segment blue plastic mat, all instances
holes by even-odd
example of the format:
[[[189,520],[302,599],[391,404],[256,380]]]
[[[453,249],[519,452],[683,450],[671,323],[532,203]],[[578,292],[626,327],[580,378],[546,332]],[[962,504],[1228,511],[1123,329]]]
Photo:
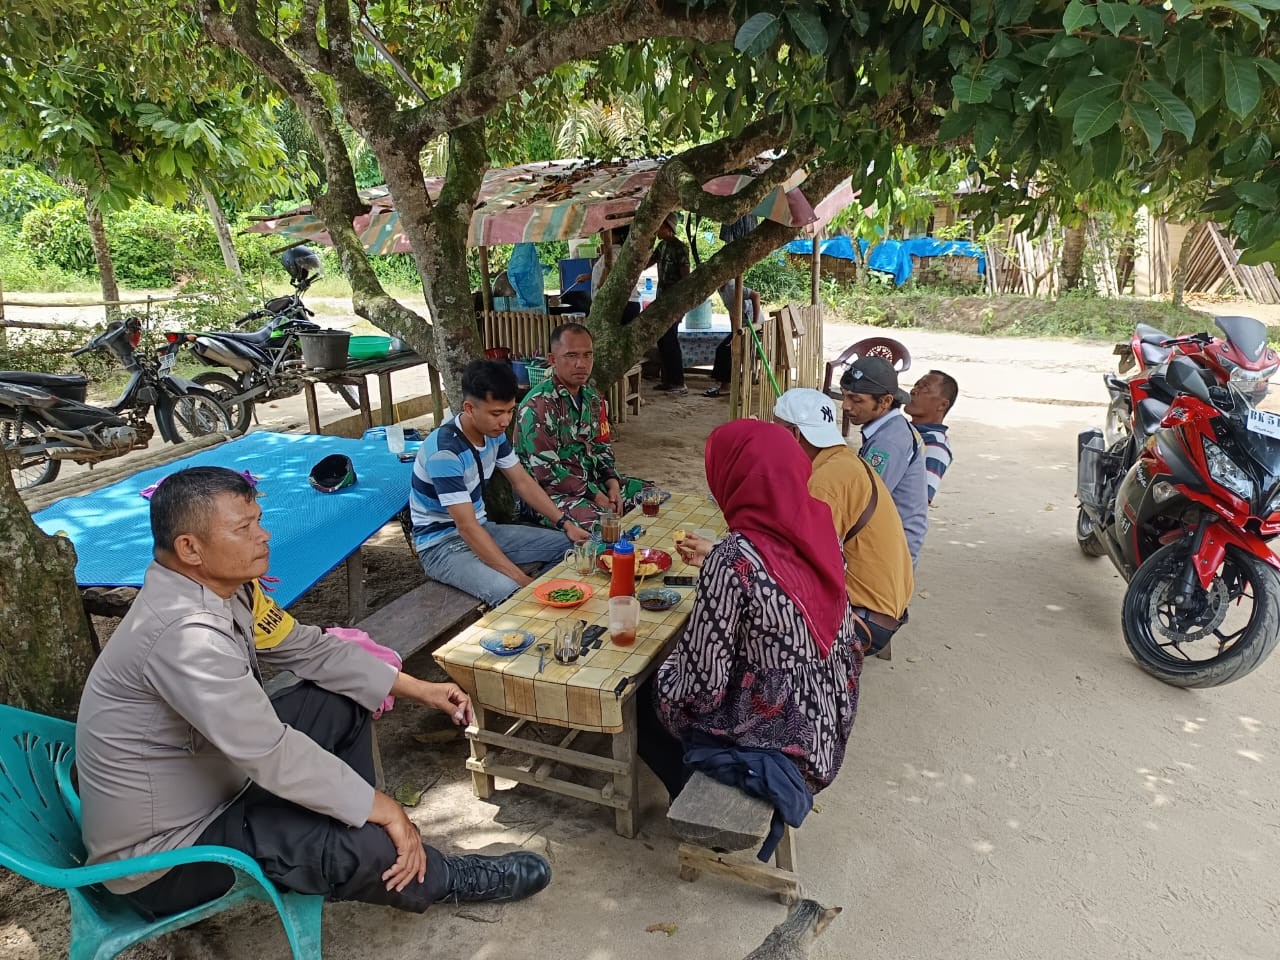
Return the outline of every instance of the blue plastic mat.
[[[403,463],[387,450],[386,442],[260,432],[244,436],[167,465],[150,469],[84,496],[65,499],[34,515],[35,522],[48,533],[65,533],[75,544],[78,556],[76,576],[80,586],[140,586],[153,554],[148,502],[139,491],[178,470],[190,466],[224,466],[258,475],[264,525],[272,535],[270,575],[279,578],[272,596],[283,606],[289,606],[407,505],[413,462]],[[351,457],[359,480],[356,485],[331,494],[318,493],[308,483],[310,468],[324,456],[337,453]]]

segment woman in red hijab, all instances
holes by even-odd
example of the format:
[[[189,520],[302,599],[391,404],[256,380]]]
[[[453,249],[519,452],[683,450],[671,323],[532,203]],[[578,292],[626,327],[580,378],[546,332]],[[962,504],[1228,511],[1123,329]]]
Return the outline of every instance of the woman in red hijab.
[[[652,685],[657,724],[641,704],[640,755],[666,784],[673,800],[686,781],[685,750],[691,743],[717,742],[751,750],[777,751],[795,764],[811,792],[831,784],[840,767],[855,715],[862,653],[846,593],[841,549],[828,506],[809,495],[807,485],[812,465],[792,436],[779,425],[739,419],[717,428],[708,440],[704,459],[709,486],[730,531],[704,558],[691,616],[670,657],[658,667]],[[682,551],[687,560],[698,561],[691,551]]]

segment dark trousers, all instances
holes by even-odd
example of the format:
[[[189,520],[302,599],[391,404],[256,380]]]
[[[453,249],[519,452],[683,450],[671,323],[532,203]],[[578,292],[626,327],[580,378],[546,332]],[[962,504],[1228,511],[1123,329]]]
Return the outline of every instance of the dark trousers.
[[[679,320],[662,335],[656,344],[660,359],[662,383],[668,386],[683,386],[685,382],[683,358],[678,336]]]
[[[890,643],[896,631],[890,630],[878,624],[874,623],[861,614],[859,616],[869,635],[869,646],[865,652],[871,654],[878,654]]]
[[[731,383],[732,357],[732,348],[733,334],[729,333],[716,347],[712,372],[713,379],[723,384]]]
[[[283,890],[323,896],[330,900],[354,900],[421,913],[447,893],[448,872],[440,853],[426,844],[427,872],[425,883],[412,882],[401,892],[388,891],[380,876],[397,860],[394,846],[382,827],[368,823],[358,829],[278,797],[253,783],[201,833],[195,844],[228,846],[246,853],[259,863],[267,877]],[[374,778],[370,712],[349,699],[304,681],[272,699],[280,719],[347,763],[372,785]],[[196,863],[175,868],[148,886],[125,896],[139,913],[150,919],[180,912],[220,896],[234,884],[234,872],[225,865]]]
[[[636,692],[637,732],[637,751],[641,759],[663,783],[669,795],[669,802],[674,801],[690,778],[684,764],[684,748],[682,743],[670,734],[659,718],[655,703],[653,681],[651,677]]]

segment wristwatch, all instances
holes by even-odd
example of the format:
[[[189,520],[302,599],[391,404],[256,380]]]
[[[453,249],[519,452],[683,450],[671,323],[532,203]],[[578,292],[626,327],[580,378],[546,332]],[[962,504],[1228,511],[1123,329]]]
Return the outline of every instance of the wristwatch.
[[[556,529],[563,531],[568,523],[572,522],[572,518],[570,514],[564,511],[554,525]]]

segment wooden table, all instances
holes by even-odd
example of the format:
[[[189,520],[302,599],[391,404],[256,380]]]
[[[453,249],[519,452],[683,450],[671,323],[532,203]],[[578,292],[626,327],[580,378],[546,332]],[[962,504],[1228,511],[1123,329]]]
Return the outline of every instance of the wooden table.
[[[613,808],[617,833],[625,837],[635,836],[637,808],[636,691],[666,655],[692,610],[692,588],[677,588],[684,596],[678,606],[663,612],[642,611],[635,645],[625,648],[614,646],[606,633],[601,646],[569,665],[558,663],[548,651],[543,671],[539,673],[538,643],[554,643],[555,621],[566,616],[608,626],[608,583],[602,574],[589,579],[595,594],[583,605],[570,609],[551,608],[533,599],[533,589],[546,580],[578,577],[563,564],[558,564],[435,652],[435,659],[472,698],[476,722],[465,731],[471,747],[467,765],[477,797],[491,797],[496,776]],[[675,494],[664,504],[658,518],[644,518],[637,509],[627,516],[626,525],[642,524],[646,531],[637,544],[664,550],[673,556],[672,574],[697,574],[680,560],[672,544],[677,530],[700,530],[717,537],[725,531],[722,517],[712,501],[701,495]],[[537,641],[518,655],[504,658],[485,651],[478,641],[491,631],[529,630]],[[607,783],[597,788],[550,776],[554,763],[610,775]],[[611,755],[606,757],[571,746],[583,731],[611,735]],[[518,736],[530,723],[565,728],[566,734],[554,745]],[[507,749],[535,758],[528,769],[501,763],[488,753],[490,747]],[[497,715],[516,718],[504,731],[494,727]],[[647,585],[662,586],[661,577],[653,577]]]
[[[378,377],[381,425],[386,426],[396,422],[391,383],[391,373],[429,362],[416,353],[406,352],[383,359],[356,362],[341,370],[309,370],[304,373],[303,381],[310,433],[322,434],[315,388],[317,383],[352,386],[357,392],[362,431],[370,429],[373,423],[367,378],[372,375]],[[438,371],[428,363],[435,421],[438,425],[443,419],[442,389]]]

